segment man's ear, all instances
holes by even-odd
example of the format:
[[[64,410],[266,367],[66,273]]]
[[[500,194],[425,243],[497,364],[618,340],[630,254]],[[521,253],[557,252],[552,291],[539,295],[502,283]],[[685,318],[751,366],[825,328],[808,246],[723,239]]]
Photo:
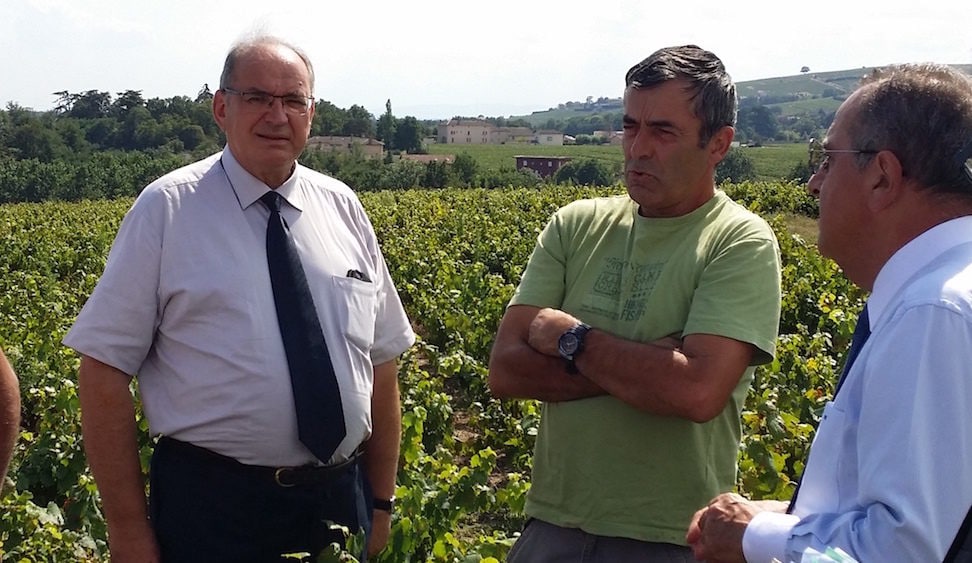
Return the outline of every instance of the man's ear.
[[[863,177],[869,190],[868,195],[868,207],[873,211],[878,211],[888,208],[901,200],[904,195],[905,184],[901,162],[893,152],[888,150],[878,152],[866,167]]]
[[[224,124],[227,118],[226,113],[226,98],[225,93],[221,90],[217,90],[213,96],[212,105],[212,111],[214,118],[221,130],[225,131]]]
[[[710,162],[714,168],[726,155],[731,147],[735,131],[734,127],[728,126],[724,126],[713,134],[707,146],[710,156]]]

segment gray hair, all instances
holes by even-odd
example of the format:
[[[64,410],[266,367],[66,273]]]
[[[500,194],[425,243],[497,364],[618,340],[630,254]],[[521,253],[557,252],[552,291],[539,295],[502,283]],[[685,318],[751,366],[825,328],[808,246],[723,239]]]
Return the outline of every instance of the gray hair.
[[[303,50],[289,42],[274,36],[262,34],[243,39],[233,45],[226,57],[220,79],[219,85],[221,89],[231,87],[230,83],[233,77],[233,73],[239,60],[253,49],[265,46],[282,46],[294,52],[304,63],[308,71],[310,95],[314,95],[315,76],[313,66],[308,56]]]
[[[859,93],[860,105],[849,130],[855,148],[868,151],[891,150],[900,161],[904,175],[916,181],[920,186],[940,193],[972,197],[972,88],[972,78],[946,65],[926,63],[897,65],[874,71],[862,79]]]
[[[725,126],[734,126],[737,112],[737,98],[735,85],[720,59],[713,53],[694,45],[661,48],[628,70],[625,78],[626,88],[651,88],[670,80],[685,80],[688,85],[687,89],[693,101],[693,112],[702,122],[699,134],[699,143],[703,148],[718,130]]]

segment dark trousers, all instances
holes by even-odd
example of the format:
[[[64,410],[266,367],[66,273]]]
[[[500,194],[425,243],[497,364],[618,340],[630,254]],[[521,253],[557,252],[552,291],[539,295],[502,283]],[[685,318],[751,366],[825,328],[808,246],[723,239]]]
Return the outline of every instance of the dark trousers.
[[[315,556],[333,541],[345,546],[343,532],[332,529],[332,523],[347,527],[353,535],[363,528],[368,535],[371,525],[370,490],[359,459],[320,483],[282,488],[274,479],[272,470],[244,465],[232,459],[186,443],[164,438],[157,444],[152,458],[150,480],[150,515],[165,562],[248,563],[279,562],[282,554],[306,552]],[[364,553],[356,554],[364,562]]]

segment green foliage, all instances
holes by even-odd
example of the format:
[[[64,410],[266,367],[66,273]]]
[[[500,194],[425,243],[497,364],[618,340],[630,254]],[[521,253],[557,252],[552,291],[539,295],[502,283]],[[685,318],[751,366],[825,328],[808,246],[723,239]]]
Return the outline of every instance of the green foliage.
[[[466,187],[472,186],[478,173],[479,165],[477,160],[467,152],[463,151],[456,156],[453,162],[452,168],[461,186]]]
[[[553,178],[556,183],[569,183],[588,186],[609,186],[618,181],[619,172],[616,166],[612,167],[608,163],[590,158],[570,161],[557,170]]]
[[[503,167],[497,170],[486,170],[481,172],[477,178],[477,186],[485,188],[495,188],[521,186],[532,187],[540,185],[542,181],[541,177],[534,171],[526,168],[517,170],[509,167]]]
[[[755,166],[753,160],[740,149],[732,148],[726,155],[716,168],[715,172],[715,176],[717,184],[722,184],[726,182],[742,182],[751,181],[756,179]]]
[[[761,142],[776,139],[780,128],[776,118],[768,107],[761,105],[755,105],[741,108],[738,114],[736,128],[741,138],[744,138],[752,142],[756,141]]]
[[[477,171],[485,169],[496,169],[515,166],[515,155],[543,156],[558,156],[569,157],[573,159],[592,158],[620,168],[623,158],[621,147],[617,145],[564,145],[504,144],[453,144],[438,143],[428,146],[429,154],[452,155],[458,159],[460,155],[465,154],[477,163]]]
[[[743,182],[735,184],[724,184],[720,187],[732,198],[757,214],[764,215],[776,213],[789,213],[813,218],[817,217],[819,212],[817,200],[810,195],[802,184],[797,184],[793,182]]]
[[[153,154],[142,152],[98,152],[74,163],[61,160],[46,162],[36,159],[18,159],[0,156],[0,203],[21,202],[37,202],[49,200],[75,201],[137,195],[144,186],[164,174],[189,162],[186,156],[167,153]]]
[[[360,195],[374,224],[402,299],[422,338],[401,361],[403,433],[390,547],[374,560],[381,562],[425,562],[503,561],[522,525],[525,496],[529,489],[532,451],[541,413],[537,401],[498,401],[489,395],[486,382],[489,353],[497,327],[542,226],[554,210],[577,198],[623,193],[622,187],[598,188],[544,185],[530,188],[385,190]],[[105,528],[98,495],[82,454],[75,376],[79,361],[59,343],[99,277],[118,224],[132,199],[122,198],[113,201],[0,205],[0,342],[20,376],[25,413],[22,432],[0,508],[0,545],[6,561],[96,561],[105,559]],[[744,437],[740,450],[739,490],[760,498],[786,498],[801,470],[822,405],[832,392],[834,376],[864,296],[828,261],[776,219],[772,220],[783,256],[783,295],[781,331],[775,362],[759,368],[743,414]],[[813,215],[816,211],[801,185],[748,182],[722,186],[730,195],[768,217],[777,213]],[[351,561],[354,545],[322,555],[325,561]],[[144,422],[140,417],[143,463],[148,461],[149,442]]]

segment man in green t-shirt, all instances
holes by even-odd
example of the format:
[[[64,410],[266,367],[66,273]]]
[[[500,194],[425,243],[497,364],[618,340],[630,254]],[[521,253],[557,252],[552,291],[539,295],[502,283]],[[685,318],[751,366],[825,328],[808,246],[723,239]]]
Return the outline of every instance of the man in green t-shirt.
[[[559,210],[545,227],[499,328],[490,363],[490,388],[496,397],[544,400],[526,512],[530,519],[510,554],[510,561],[694,561],[683,534],[696,508],[719,492],[731,490],[735,482],[742,406],[755,366],[773,359],[780,311],[780,267],[778,246],[770,226],[715,188],[714,169],[731,147],[737,105],[735,87],[719,58],[693,45],[660,49],[626,73],[623,143],[627,196],[578,201]]]

